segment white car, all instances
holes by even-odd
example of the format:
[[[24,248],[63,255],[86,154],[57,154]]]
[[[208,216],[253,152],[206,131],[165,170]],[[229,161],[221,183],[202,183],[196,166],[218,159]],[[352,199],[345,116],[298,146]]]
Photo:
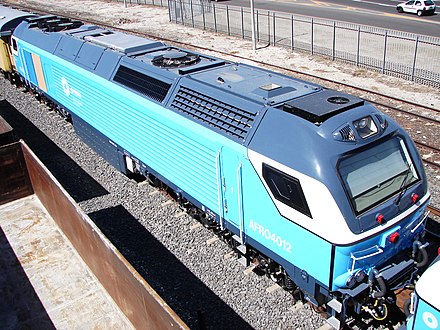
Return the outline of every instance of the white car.
[[[436,7],[435,3],[431,0],[410,0],[410,1],[403,3],[398,4],[396,8],[399,13],[403,13],[404,12],[418,14],[416,15],[420,16],[428,14],[434,14]]]

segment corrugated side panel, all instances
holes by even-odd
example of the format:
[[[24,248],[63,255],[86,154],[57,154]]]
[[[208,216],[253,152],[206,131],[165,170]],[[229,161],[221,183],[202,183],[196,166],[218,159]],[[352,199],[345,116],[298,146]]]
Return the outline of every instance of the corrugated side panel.
[[[108,89],[99,89],[99,84],[91,82],[87,83],[77,74],[67,74],[65,70],[52,66],[52,77],[58,100],[73,112],[143,162],[171,181],[212,210],[218,209],[217,160],[218,148],[209,137],[190,127],[186,127],[187,120],[154,103],[132,94],[113,84],[106,83]],[[127,97],[121,95],[122,91]]]

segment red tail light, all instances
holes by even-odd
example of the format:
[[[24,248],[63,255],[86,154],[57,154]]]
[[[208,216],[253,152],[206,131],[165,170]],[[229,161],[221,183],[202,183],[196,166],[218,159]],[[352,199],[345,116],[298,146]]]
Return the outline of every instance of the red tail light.
[[[382,224],[384,222],[385,218],[382,214],[378,214],[376,217],[376,221],[380,224]]]
[[[419,200],[419,195],[414,193],[411,195],[411,199],[414,204],[418,202],[417,201]]]
[[[397,243],[400,237],[399,233],[397,232],[392,233],[389,237],[389,242],[394,244]]]

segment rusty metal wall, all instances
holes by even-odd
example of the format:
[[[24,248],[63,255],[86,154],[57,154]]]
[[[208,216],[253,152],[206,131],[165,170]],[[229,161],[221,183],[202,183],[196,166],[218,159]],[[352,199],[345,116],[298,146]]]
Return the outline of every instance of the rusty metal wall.
[[[189,329],[185,324],[123,257],[95,225],[86,214],[81,211],[78,206],[24,143],[20,142],[0,148],[1,181],[11,182],[17,178],[22,178],[22,182],[28,185],[20,184],[21,191],[8,196],[0,192],[0,202],[26,196],[34,192],[58,225],[71,242],[92,271],[136,329]],[[6,191],[11,185],[2,186],[0,188]],[[25,180],[26,167],[29,174]],[[17,162],[21,165],[10,165],[16,163]]]
[[[4,204],[17,199],[33,194],[33,190],[21,148],[20,143],[15,143],[4,146],[0,148],[0,205]]]

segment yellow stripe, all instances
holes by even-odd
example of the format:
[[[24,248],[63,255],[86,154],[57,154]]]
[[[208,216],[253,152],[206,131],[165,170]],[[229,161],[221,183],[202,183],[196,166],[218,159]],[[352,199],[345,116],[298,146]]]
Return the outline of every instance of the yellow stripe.
[[[32,57],[36,75],[38,83],[40,89],[47,93],[47,88],[45,79],[44,74],[42,68],[40,57],[37,55],[32,53]]]

